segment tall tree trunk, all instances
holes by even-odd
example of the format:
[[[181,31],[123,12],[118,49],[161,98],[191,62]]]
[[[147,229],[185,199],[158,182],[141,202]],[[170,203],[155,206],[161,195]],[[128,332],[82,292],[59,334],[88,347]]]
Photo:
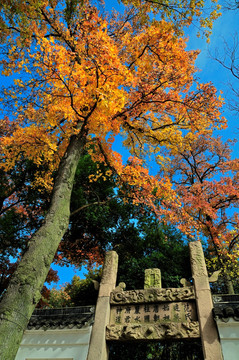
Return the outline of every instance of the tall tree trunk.
[[[60,164],[53,190],[50,208],[46,216],[44,223],[31,240],[28,250],[24,255],[18,267],[0,304],[0,360],[14,360],[24,331],[26,328],[33,311],[41,296],[40,292],[59,244],[69,224],[70,206],[70,201],[76,168],[84,147],[84,137],[80,138],[72,137],[67,150]]]

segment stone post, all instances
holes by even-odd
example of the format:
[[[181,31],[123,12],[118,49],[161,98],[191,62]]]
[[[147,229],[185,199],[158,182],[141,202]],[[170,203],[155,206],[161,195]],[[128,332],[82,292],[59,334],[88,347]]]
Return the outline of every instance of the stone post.
[[[155,287],[160,288],[162,288],[161,277],[161,273],[160,269],[156,268],[152,269],[145,269],[145,270],[144,289]]]
[[[204,358],[206,360],[223,360],[216,324],[213,318],[212,310],[213,306],[210,288],[209,284],[208,277],[202,246],[200,241],[197,241],[189,243],[191,263],[192,275],[194,282],[195,293],[200,330],[200,334],[202,343]]]
[[[116,284],[116,280],[118,267],[118,256],[115,251],[111,251],[106,254],[102,277],[100,285],[98,298],[96,307],[94,324],[92,330],[91,338],[89,348],[87,360],[108,360],[108,351],[106,343],[106,327],[109,323],[110,317],[110,294],[114,289]]]

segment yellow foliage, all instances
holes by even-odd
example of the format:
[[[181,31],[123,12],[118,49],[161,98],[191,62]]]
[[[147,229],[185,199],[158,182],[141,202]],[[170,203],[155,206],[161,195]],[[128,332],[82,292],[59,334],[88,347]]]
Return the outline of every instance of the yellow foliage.
[[[198,52],[186,50],[186,40],[178,36],[172,24],[165,21],[142,21],[143,4],[140,12],[127,21],[122,17],[107,20],[93,7],[86,4],[76,10],[78,18],[72,26],[69,18],[67,23],[61,8],[46,1],[37,2],[30,1],[28,9],[21,0],[21,7],[27,11],[27,17],[22,13],[23,22],[14,24],[20,27],[19,34],[10,37],[3,73],[8,75],[15,71],[21,74],[15,81],[14,91],[6,91],[6,99],[12,97],[16,102],[15,116],[18,122],[18,126],[11,135],[8,134],[2,138],[1,148],[4,160],[1,166],[8,170],[14,167],[21,157],[27,158],[46,171],[35,172],[35,184],[45,186],[49,191],[52,186],[52,173],[57,170],[62,156],[66,153],[70,139],[74,136],[86,143],[87,148],[94,142],[96,151],[92,154],[95,160],[105,162],[110,168],[109,174],[117,172],[120,187],[123,182],[134,189],[134,203],[144,202],[161,216],[169,216],[172,220],[177,218],[177,209],[181,206],[168,178],[162,179],[151,176],[141,160],[150,152],[161,162],[165,161],[160,150],[165,147],[176,153],[180,149],[189,147],[190,139],[210,131],[214,128],[223,128],[227,122],[221,117],[220,111],[223,101],[217,97],[215,88],[210,84],[198,84],[196,91],[190,90],[194,80],[195,69],[194,64]],[[122,161],[121,155],[112,150],[114,141],[118,134],[125,136],[124,144],[134,156],[126,166]],[[200,9],[203,3],[196,2],[195,9],[196,15],[200,16]],[[155,201],[158,197],[161,202],[161,210],[156,208]],[[92,181],[103,175],[99,172]],[[135,2],[134,6],[141,6],[139,2]],[[174,211],[170,213],[169,208],[174,207]]]

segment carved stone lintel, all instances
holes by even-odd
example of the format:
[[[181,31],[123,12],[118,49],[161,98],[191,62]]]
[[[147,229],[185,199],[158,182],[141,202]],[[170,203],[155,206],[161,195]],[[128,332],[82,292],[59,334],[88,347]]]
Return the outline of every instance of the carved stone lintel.
[[[177,323],[169,322],[171,323],[153,324],[144,325],[138,324],[132,324],[123,326],[119,325],[111,325],[107,326],[106,331],[106,340],[116,341],[117,340],[123,341],[136,340],[160,340],[173,339],[177,339],[200,338],[199,324],[196,320],[195,322]]]
[[[194,321],[198,321],[195,301],[189,299],[189,301],[153,303],[137,304],[127,304],[111,305],[110,321],[109,325],[119,325],[124,326],[132,324],[149,325],[149,323],[155,324],[165,322],[172,322],[181,323]]]
[[[168,288],[164,289],[156,288],[150,288],[142,290],[118,291],[112,291],[110,299],[111,304],[132,304],[139,303],[137,304],[159,302],[180,301],[184,301],[192,299],[195,299],[194,289],[191,285],[190,287],[178,288]]]

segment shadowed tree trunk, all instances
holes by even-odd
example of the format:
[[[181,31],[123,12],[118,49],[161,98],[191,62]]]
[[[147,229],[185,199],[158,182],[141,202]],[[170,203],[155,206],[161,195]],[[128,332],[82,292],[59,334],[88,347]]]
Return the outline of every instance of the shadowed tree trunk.
[[[66,152],[60,164],[53,190],[50,208],[46,216],[44,223],[32,238],[28,249],[21,261],[0,304],[0,360],[14,360],[25,329],[28,323],[34,309],[40,298],[40,293],[59,243],[67,228],[69,223],[70,207],[70,201],[76,168],[84,147],[85,138],[81,136],[80,138],[72,137]]]

